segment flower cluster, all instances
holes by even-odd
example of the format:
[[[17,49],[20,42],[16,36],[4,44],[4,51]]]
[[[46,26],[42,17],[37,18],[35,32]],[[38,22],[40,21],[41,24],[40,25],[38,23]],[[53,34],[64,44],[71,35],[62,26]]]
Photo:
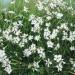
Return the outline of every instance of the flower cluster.
[[[63,66],[62,65],[62,64],[66,64],[65,63],[62,58],[62,55],[54,55],[54,60],[59,64],[55,66],[58,68],[58,71],[62,71]]]
[[[9,59],[7,57],[4,50],[0,50],[0,62],[2,63],[2,67],[6,68],[4,69],[9,75],[12,71]]]
[[[69,7],[67,3],[62,0],[38,0],[35,2],[33,2],[34,5],[32,6],[36,8],[36,10],[34,13],[30,12],[31,7],[29,6],[31,2],[31,0],[24,0],[23,3],[21,11],[17,12],[14,8],[14,11],[10,9],[8,10],[2,11],[2,16],[0,20],[1,21],[0,30],[0,48],[2,48],[5,50],[0,50],[0,62],[2,63],[2,67],[6,68],[4,69],[9,75],[10,73],[13,74],[15,69],[15,68],[19,69],[25,72],[26,69],[26,71],[29,70],[39,72],[40,74],[41,70],[43,70],[43,75],[46,73],[45,75],[50,75],[49,74],[55,75],[56,72],[57,74],[57,75],[61,74],[61,73],[66,71],[68,72],[67,75],[70,73],[75,72],[75,60],[74,62],[75,56],[75,25],[74,18],[75,20],[74,14],[75,16],[73,8]],[[11,2],[11,5],[14,6],[16,2],[15,0]],[[10,61],[9,59],[6,55],[7,52],[9,57],[10,55]],[[70,72],[71,70],[72,72]],[[14,64],[11,64],[12,63]],[[17,66],[18,65],[20,66]]]

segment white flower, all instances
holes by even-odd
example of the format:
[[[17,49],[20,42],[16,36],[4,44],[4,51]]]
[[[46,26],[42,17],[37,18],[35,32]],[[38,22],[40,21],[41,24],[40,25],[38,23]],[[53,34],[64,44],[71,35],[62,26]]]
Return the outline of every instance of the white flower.
[[[9,35],[11,31],[9,27],[8,30],[7,28],[4,32],[3,30],[3,37],[7,39],[8,40],[12,39],[12,35]]]
[[[38,54],[43,53],[44,49],[41,47],[39,48],[37,48],[37,52]]]
[[[37,37],[36,35],[34,39],[37,41],[39,41],[41,37],[39,36],[41,35],[37,35]]]
[[[5,52],[4,50],[0,50],[0,63],[5,55],[6,57]]]
[[[54,44],[52,41],[47,41],[47,46],[51,48],[53,48]]]
[[[24,57],[29,57],[32,53],[29,49],[26,49],[23,51]]]
[[[63,16],[63,14],[61,13],[57,13],[56,17],[57,15],[57,19],[61,19]]]
[[[32,43],[32,44],[29,48],[31,52],[36,52],[36,45]]]
[[[31,36],[30,34],[28,37],[29,40],[32,40],[33,38],[32,34]]]
[[[21,48],[24,47],[25,43],[24,42],[20,42],[19,45]]]
[[[65,31],[63,31],[63,35],[62,40],[68,40],[68,33]]]
[[[33,27],[32,27],[31,31],[35,33],[35,32],[39,32],[40,30],[40,28],[38,24],[37,26]]]
[[[61,23],[60,29],[64,29],[68,31],[69,29],[67,25],[69,24],[65,23]]]
[[[7,65],[7,68],[6,66],[4,70],[9,74],[11,74],[12,70],[10,65]]]
[[[35,20],[35,15],[31,14],[29,17],[29,21],[33,20],[34,18]]]
[[[58,29],[54,29],[52,33],[49,37],[51,38],[49,39],[53,39],[56,38],[57,35],[59,31]]]
[[[62,59],[62,55],[54,55],[54,59],[56,62],[60,62]]]
[[[72,66],[71,70],[72,69],[75,73],[75,61],[71,58],[70,57],[70,62]]]
[[[43,48],[41,47],[39,48],[37,48],[37,52],[41,58],[45,58],[45,53]]]
[[[29,20],[30,22],[31,20],[31,26],[32,24],[31,31],[35,32],[39,32],[40,30],[40,24],[41,26],[43,22],[42,17],[35,17],[35,15],[30,15]]]
[[[54,59],[57,63],[56,68],[58,69],[58,73],[60,71],[62,71],[63,65],[64,63],[65,65],[65,63],[62,58],[62,55],[54,55]]]
[[[31,22],[32,25],[36,25],[39,24],[37,20],[35,19],[34,18]]]
[[[75,41],[75,31],[70,31],[70,34],[68,39],[66,40],[69,40],[71,43],[74,39]]]
[[[16,38],[15,36],[12,40],[13,43],[19,43],[20,39],[18,36]]]
[[[27,38],[22,38],[21,42],[26,43],[28,42]]]
[[[13,26],[11,31],[15,34],[18,30],[18,26],[16,26],[17,24],[14,26]],[[15,23],[16,23],[16,22],[15,21]]]
[[[49,58],[46,60],[45,59],[47,67],[51,67],[50,66],[52,63]]]
[[[45,17],[48,19],[46,20],[51,20],[53,18],[50,16]]]
[[[35,62],[34,60],[33,66],[33,68],[34,66],[33,71],[35,70],[38,71],[39,66],[39,62]]]
[[[12,71],[9,59],[7,57],[4,50],[0,50],[0,62],[2,63],[2,67],[6,68],[4,69],[9,75]]]
[[[73,46],[71,46],[70,49],[71,51],[75,50],[75,47]]]
[[[49,39],[50,33],[51,33],[47,27],[45,30],[44,28],[44,37],[45,39]]]
[[[43,52],[39,54],[40,57],[44,59],[46,56],[45,57],[45,52]]]
[[[26,33],[22,34],[21,39],[22,39],[21,42],[23,44],[28,42],[28,37],[27,39],[28,34],[24,34]]]
[[[48,28],[51,24],[52,23],[46,23],[46,25]]]
[[[74,69],[75,68],[75,64],[73,64]]]
[[[54,12],[55,16],[56,14],[57,19],[61,19],[63,16],[63,14],[58,12]]]
[[[60,48],[60,44],[58,42],[55,48],[55,50],[58,50]]]
[[[61,63],[60,62],[56,67],[57,67],[59,73],[60,70],[61,72],[63,67]]]
[[[14,34],[18,36],[19,34],[20,36],[21,31],[19,30]]]
[[[26,33],[22,34],[23,35],[20,37],[25,38],[29,35],[28,34],[24,34]]]
[[[53,10],[56,6],[57,5],[51,2],[49,5]]]

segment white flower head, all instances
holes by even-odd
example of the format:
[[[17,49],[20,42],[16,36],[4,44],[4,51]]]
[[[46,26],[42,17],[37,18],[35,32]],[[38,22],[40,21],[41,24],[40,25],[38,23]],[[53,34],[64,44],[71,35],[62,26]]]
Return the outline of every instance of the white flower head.
[[[40,66],[39,67],[39,62],[35,62],[34,60],[33,67],[33,72],[34,70],[38,71],[38,70]]]
[[[54,55],[54,59],[56,62],[60,62],[62,59],[62,55]]]
[[[46,25],[48,28],[51,24],[52,23],[46,23]]]
[[[61,63],[60,62],[56,67],[58,69],[58,73],[60,70],[61,72],[63,67]]]
[[[34,39],[37,41],[39,41],[41,37],[39,36],[41,35],[37,35],[37,37],[36,35]]]
[[[34,18],[35,20],[35,15],[33,14],[32,13],[29,17],[29,21],[33,20]]]
[[[29,48],[31,52],[36,52],[36,44],[33,44],[33,42]]]
[[[49,48],[53,48],[54,44],[52,41],[47,41],[47,45]]]
[[[61,19],[63,16],[63,14],[58,12],[53,12],[55,15],[57,19]]]
[[[51,20],[53,18],[51,16],[47,16],[46,18],[47,20]]]
[[[12,70],[10,65],[7,66],[7,68],[6,66],[4,70],[9,74],[11,74]]]
[[[50,59],[48,58],[46,61],[45,59],[47,67],[51,67],[50,66],[52,63]]]
[[[29,40],[32,40],[33,38],[32,34],[31,36],[30,34],[28,37]]]
[[[24,57],[29,57],[32,53],[29,49],[26,49],[23,51]]]
[[[73,46],[71,46],[70,49],[71,51],[75,50],[75,47]]]
[[[2,67],[6,68],[4,69],[9,75],[12,71],[9,59],[8,59],[4,50],[0,50],[0,62],[2,63]]]

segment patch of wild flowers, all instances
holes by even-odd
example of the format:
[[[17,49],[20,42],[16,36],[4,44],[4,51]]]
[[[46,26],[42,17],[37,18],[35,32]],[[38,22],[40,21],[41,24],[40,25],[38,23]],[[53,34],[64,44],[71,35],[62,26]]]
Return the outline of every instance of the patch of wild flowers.
[[[36,13],[30,13],[29,7],[27,6],[26,7],[26,3],[28,5],[31,1],[32,0],[24,0],[25,3],[20,13],[19,12],[17,13],[18,10],[14,10],[14,11],[10,9],[8,10],[2,10],[2,14],[0,18],[0,60],[3,70],[5,70],[8,74],[12,74],[19,75],[20,72],[20,75],[24,75],[26,72],[30,72],[29,75],[31,75],[31,71],[33,73],[35,72],[39,74],[40,75],[51,75],[49,74],[56,75],[64,74],[67,75],[71,74],[70,75],[74,74],[75,75],[75,16],[73,8],[68,6],[68,4],[62,0],[38,0],[34,3],[36,8]],[[15,0],[12,3],[11,1],[11,5],[15,4]],[[4,74],[6,74],[5,72]]]

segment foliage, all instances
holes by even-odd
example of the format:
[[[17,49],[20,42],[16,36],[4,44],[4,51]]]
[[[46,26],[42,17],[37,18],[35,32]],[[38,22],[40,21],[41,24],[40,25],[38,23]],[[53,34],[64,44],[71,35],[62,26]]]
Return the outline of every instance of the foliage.
[[[17,0],[13,0],[9,6],[9,7],[5,9],[1,9],[0,14],[0,54],[0,74],[3,75],[9,75],[7,74],[14,75],[75,75],[75,10],[72,8],[73,7],[62,0],[40,0],[42,1],[36,0]]]

